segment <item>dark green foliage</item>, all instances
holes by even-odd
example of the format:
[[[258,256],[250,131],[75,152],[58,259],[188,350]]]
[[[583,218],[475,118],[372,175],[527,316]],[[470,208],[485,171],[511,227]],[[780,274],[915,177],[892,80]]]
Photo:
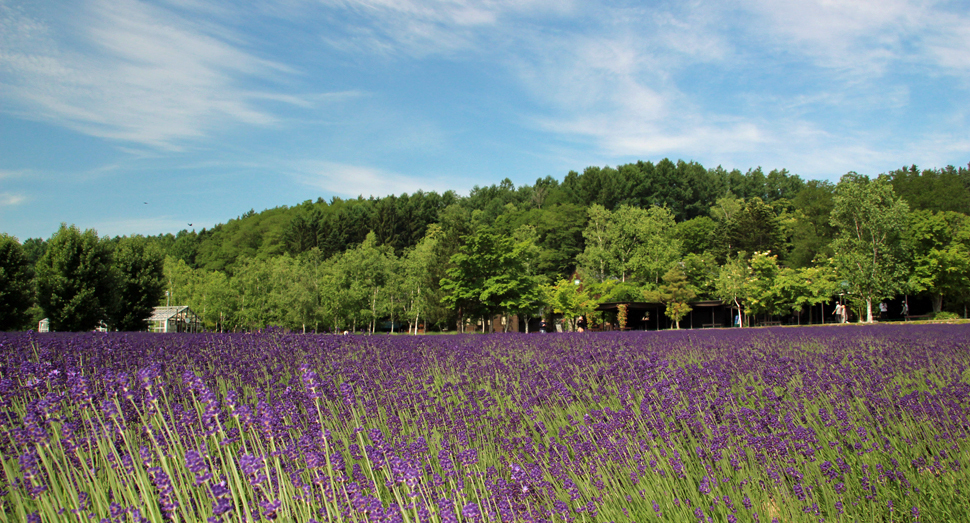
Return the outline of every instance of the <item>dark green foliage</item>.
[[[942,309],[944,296],[950,301],[964,302],[970,288],[970,219],[964,214],[953,212],[934,212],[926,210],[917,210],[910,213],[908,225],[908,237],[906,243],[912,258],[912,265],[909,281],[908,292],[928,294],[932,298],[933,312],[938,312]]]
[[[577,205],[588,206],[592,204],[599,204],[611,211],[626,201],[630,196],[630,191],[635,181],[635,174],[628,168],[621,168],[624,172],[608,167],[587,167],[581,175],[571,170],[566,176],[562,184],[562,189],[568,201]]]
[[[718,241],[717,232],[717,224],[714,220],[707,216],[699,216],[688,220],[680,222],[676,225],[675,236],[681,240],[683,252],[700,254],[705,253],[713,249]]]
[[[332,199],[329,203],[320,198],[291,207],[280,207],[257,213],[253,209],[238,218],[200,233],[184,232],[157,241],[165,254],[184,261],[190,267],[232,273],[237,262],[251,258],[268,259],[285,252],[294,256],[317,249],[323,260],[359,245],[372,230],[379,244],[392,247],[397,256],[419,243],[430,224],[441,223],[447,238],[458,238],[469,233],[469,229],[452,233],[442,213],[453,203],[468,211],[463,227],[492,227],[503,221],[505,234],[525,224],[536,227],[541,254],[540,272],[554,278],[568,275],[576,266],[575,257],[584,250],[582,231],[585,227],[585,208],[597,202],[612,210],[623,204],[644,207],[655,205],[669,208],[677,221],[708,215],[710,207],[733,186],[739,196],[761,197],[765,202],[794,197],[793,187],[801,187],[801,179],[782,170],[763,175],[759,168],[745,173],[720,169],[708,170],[696,162],[662,160],[657,163],[639,162],[612,167],[589,167],[581,173],[570,172],[561,183],[550,175],[536,180],[535,184],[516,187],[509,178],[493,185],[473,188],[467,197],[460,198],[451,191],[441,194],[424,191],[381,198]],[[455,243],[444,240],[445,248],[450,244],[454,253]]]
[[[325,208],[326,204],[313,204],[309,199],[293,209],[293,215],[288,223],[283,227],[282,239],[287,252],[294,255],[309,251],[315,248],[319,248],[319,238],[324,217],[321,207]]]
[[[792,267],[806,267],[812,264],[817,257],[827,258],[833,255],[830,244],[834,237],[835,230],[831,223],[831,213],[834,206],[833,196],[835,186],[829,182],[812,180],[806,183],[794,198],[793,203],[796,210],[791,250],[787,260]]]
[[[109,318],[115,302],[115,283],[110,246],[106,240],[101,240],[92,228],[82,232],[75,226],[63,226],[49,239],[47,251],[36,265],[36,283],[38,303],[50,321],[50,329],[57,331],[90,331]]]
[[[173,243],[167,254],[171,255],[174,259],[184,261],[189,267],[196,268],[196,258],[199,244],[207,237],[207,232],[204,228],[200,234],[193,231],[182,230],[176,235]]]
[[[730,232],[733,242],[736,246],[737,251],[743,251],[749,253],[770,251],[777,254],[782,250],[784,241],[774,209],[757,196],[747,201],[735,224],[734,228]]]
[[[534,225],[538,236],[537,244],[541,249],[538,262],[538,272],[551,278],[557,275],[567,275],[572,273],[576,266],[576,257],[585,249],[582,233],[587,221],[585,207],[573,204],[561,204],[530,211],[520,225],[528,223]]]
[[[787,170],[772,170],[766,177],[760,167],[748,170],[744,175],[737,169],[727,172],[719,167],[716,171],[718,176],[722,181],[723,190],[744,199],[759,198],[768,203],[772,203],[781,199],[792,199],[805,184],[799,176],[790,174]]]
[[[716,293],[716,282],[720,268],[715,261],[713,256],[709,254],[696,254],[692,252],[688,252],[684,257],[683,262],[683,270],[688,283],[697,293],[698,299],[711,299],[715,297]]]
[[[638,162],[633,172],[639,175],[632,189],[630,203],[642,207],[656,206],[670,208],[676,220],[680,221],[706,214],[708,209],[723,192],[709,172],[698,163],[679,161],[676,164],[667,158],[654,165],[650,162]]]
[[[285,250],[283,246],[283,226],[289,219],[288,208],[280,207],[257,213],[250,211],[239,218],[211,228],[209,240],[199,245],[195,259],[197,266],[210,270],[224,271],[231,274],[237,262],[244,259],[256,257],[267,258],[281,254]]]
[[[33,302],[32,271],[30,262],[17,239],[4,233],[0,233],[0,331],[15,330],[27,328],[31,320],[29,310]]]
[[[525,271],[523,245],[517,245],[511,237],[481,230],[464,238],[464,245],[450,259],[446,277],[441,280],[441,288],[444,292],[443,303],[456,311],[460,318],[490,317],[505,311],[517,308],[525,293],[537,288],[536,282]]]
[[[737,201],[740,205],[736,213],[727,216],[718,223],[718,228],[715,234],[718,240],[716,252],[719,261],[735,257],[741,253],[750,256],[756,252],[764,252],[768,251],[777,254],[783,250],[784,244],[784,236],[778,219],[773,208],[758,197],[754,197],[743,202]]]
[[[40,238],[29,238],[22,245],[24,253],[31,267],[35,266],[46,251],[47,247],[46,241]]]
[[[164,257],[161,251],[144,237],[135,236],[116,239],[112,258],[116,279],[117,302],[110,317],[109,327],[121,331],[142,331],[147,329],[147,319],[151,316],[152,310],[163,297],[164,283],[163,267]]]
[[[926,210],[938,212],[949,211],[970,214],[970,190],[966,184],[970,179],[965,174],[966,170],[962,169],[959,171],[950,166],[943,169],[933,170],[928,169],[920,172],[915,164],[908,168],[902,168],[888,173],[895,193],[906,201],[912,210]]]
[[[462,200],[462,206],[483,212],[486,220],[493,220],[504,212],[505,206],[510,203],[515,205],[521,203],[522,194],[518,192],[509,178],[505,178],[498,184],[485,187],[474,186],[468,197]]]

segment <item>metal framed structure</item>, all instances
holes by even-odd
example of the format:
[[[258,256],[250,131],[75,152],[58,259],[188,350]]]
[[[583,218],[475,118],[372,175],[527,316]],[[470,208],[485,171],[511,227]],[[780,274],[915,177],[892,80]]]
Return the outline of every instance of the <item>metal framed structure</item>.
[[[203,326],[199,317],[187,306],[166,306],[164,307],[155,307],[151,316],[148,320],[148,328],[149,332],[159,332],[163,333],[176,332],[203,332]]]

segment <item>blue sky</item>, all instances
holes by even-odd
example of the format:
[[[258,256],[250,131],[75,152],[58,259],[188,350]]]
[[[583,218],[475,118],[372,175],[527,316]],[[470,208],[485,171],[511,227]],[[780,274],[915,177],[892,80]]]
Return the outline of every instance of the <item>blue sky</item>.
[[[631,2],[574,2],[567,0],[265,0],[244,5],[216,0],[0,0],[0,230],[21,238],[50,236],[62,221],[97,230],[101,235],[152,234],[212,226],[248,211],[295,204],[308,199],[396,194],[420,189],[466,193],[472,186],[496,183],[506,177],[521,185],[549,175],[560,179],[570,170],[668,157],[733,168],[786,168],[804,178],[834,180],[849,170],[872,175],[914,163],[922,167],[968,164],[970,157],[970,13],[965,2],[790,0]]]

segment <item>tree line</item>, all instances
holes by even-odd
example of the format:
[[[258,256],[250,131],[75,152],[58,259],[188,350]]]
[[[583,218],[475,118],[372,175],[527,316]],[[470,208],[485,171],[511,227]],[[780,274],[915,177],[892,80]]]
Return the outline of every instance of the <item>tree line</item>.
[[[211,330],[248,330],[274,325],[297,330],[456,328],[499,315],[527,318],[556,313],[572,318],[591,315],[599,302],[647,301],[665,303],[667,316],[676,323],[689,312],[692,300],[721,300],[742,315],[785,315],[844,294],[856,310],[869,318],[873,303],[905,292],[932,297],[934,311],[955,310],[969,300],[970,276],[970,168],[919,169],[911,165],[873,178],[849,172],[837,183],[804,179],[785,171],[707,169],[695,162],[662,160],[569,172],[561,182],[549,176],[518,188],[508,178],[496,185],[474,188],[468,196],[421,191],[383,198],[318,200],[246,214],[207,230],[150,236],[99,238],[95,231],[64,225],[50,238],[19,241],[5,234],[0,239],[0,329],[26,329],[45,316],[54,330],[85,330],[101,324],[117,330],[141,330],[153,305],[169,303],[190,306]]]

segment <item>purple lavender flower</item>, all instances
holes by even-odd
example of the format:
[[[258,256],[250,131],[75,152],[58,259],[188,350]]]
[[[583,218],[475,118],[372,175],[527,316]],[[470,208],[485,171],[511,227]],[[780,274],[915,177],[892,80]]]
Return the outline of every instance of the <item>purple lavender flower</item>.
[[[282,506],[281,500],[275,499],[271,501],[260,501],[259,505],[262,510],[262,514],[264,518],[270,519],[274,519],[277,517],[277,513]]]
[[[707,495],[711,493],[710,479],[708,476],[704,476],[699,484],[699,492],[702,494]]]
[[[341,393],[344,399],[344,403],[349,407],[353,407],[356,403],[356,399],[353,388],[350,384],[346,382],[342,382],[339,387]]]
[[[477,449],[471,448],[464,451],[460,452],[458,457],[461,464],[466,467],[470,467],[478,463],[478,454]]]
[[[303,364],[300,368],[301,370],[303,383],[308,392],[311,399],[320,399],[323,395],[322,390],[322,386],[320,382],[319,377],[315,371],[313,371],[309,365]]]
[[[252,476],[261,470],[262,464],[262,459],[248,454],[243,454],[239,459],[240,470],[244,473],[245,476]]]
[[[468,518],[474,521],[476,518],[480,517],[479,508],[477,504],[473,503],[468,503],[462,508],[461,513],[464,518]]]
[[[158,504],[168,518],[172,518],[179,505],[175,497],[174,490],[169,476],[159,467],[149,467],[147,470],[149,478],[158,491],[159,495]]]

